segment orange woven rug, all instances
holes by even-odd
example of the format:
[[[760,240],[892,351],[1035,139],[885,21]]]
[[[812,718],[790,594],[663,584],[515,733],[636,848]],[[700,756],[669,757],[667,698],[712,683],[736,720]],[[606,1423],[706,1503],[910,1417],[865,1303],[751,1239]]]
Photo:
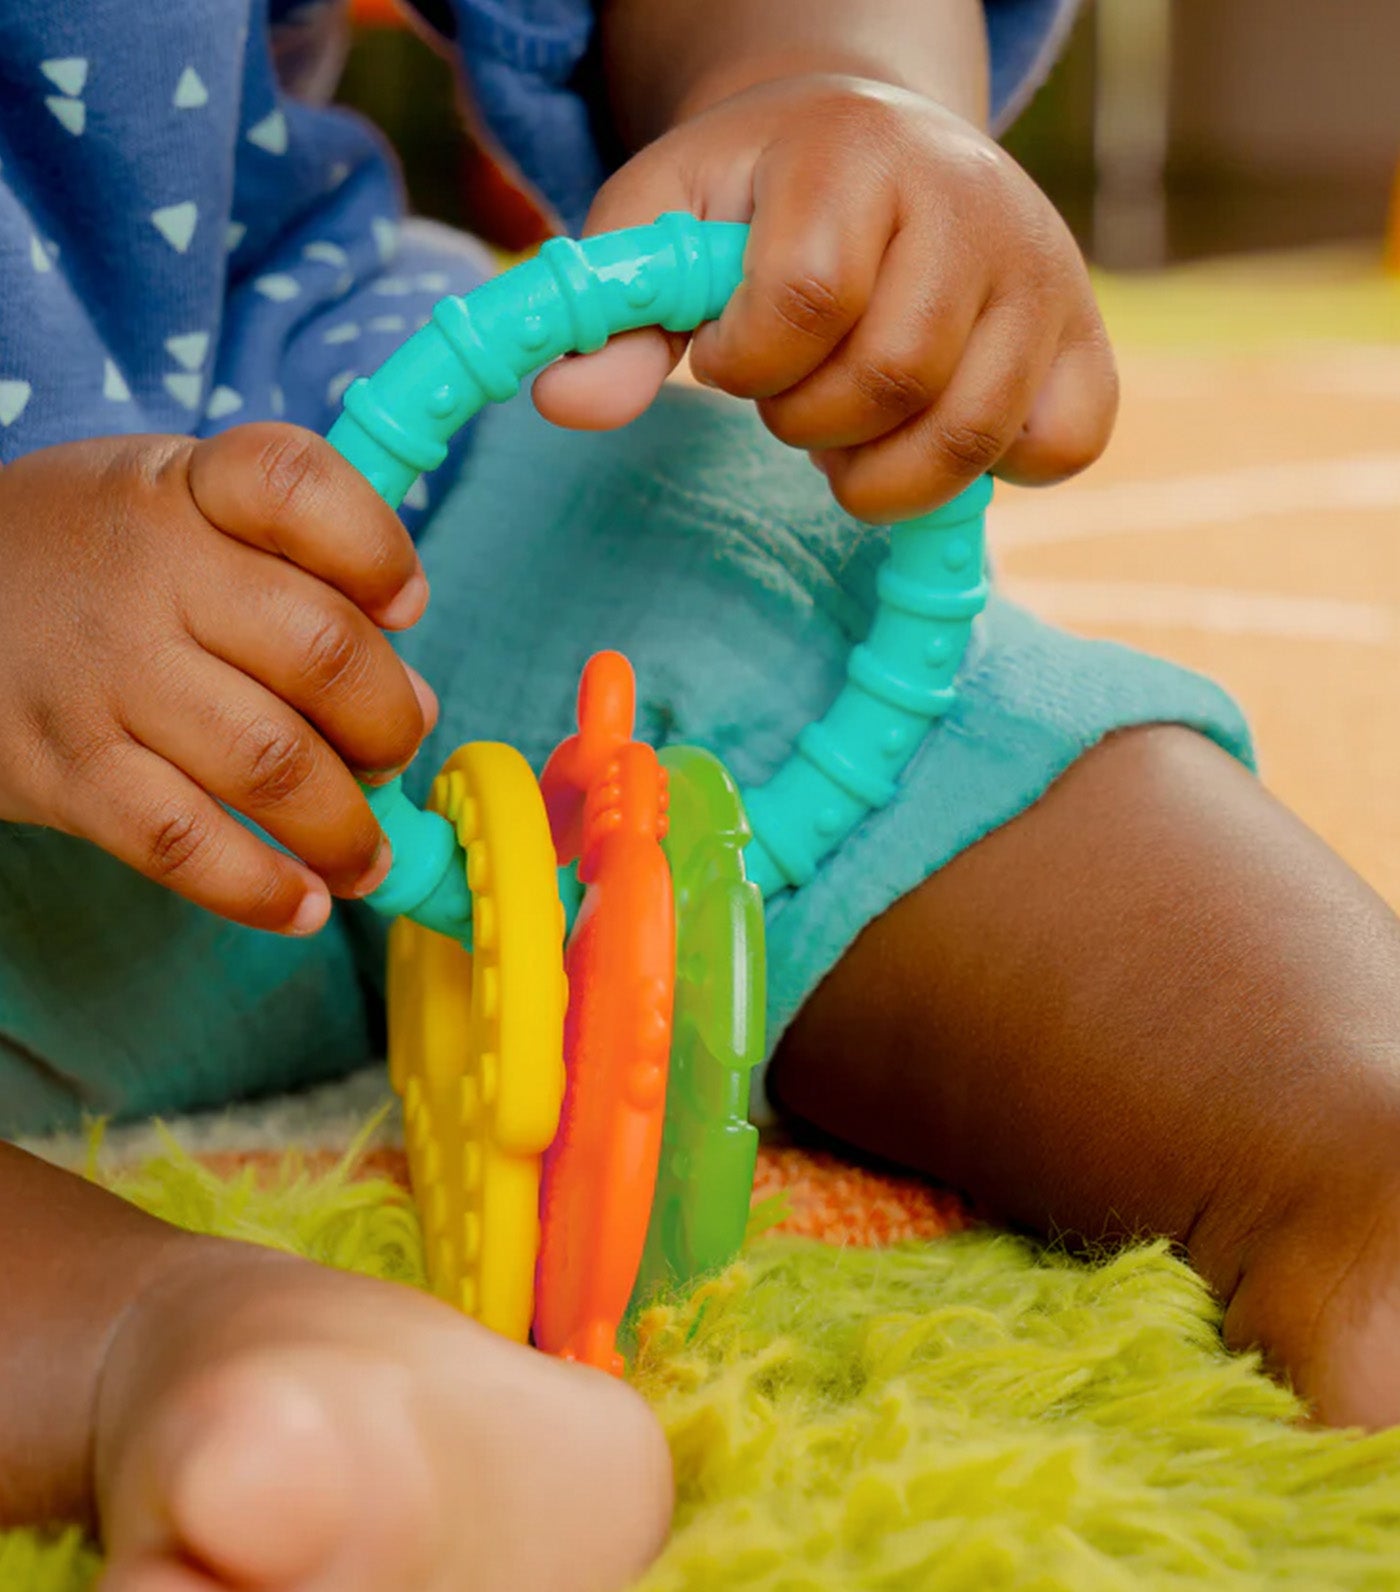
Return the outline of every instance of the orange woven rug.
[[[915,1178],[859,1167],[832,1153],[785,1144],[769,1144],[760,1150],[754,1197],[756,1205],[781,1196],[786,1217],[767,1231],[819,1239],[836,1244],[876,1247],[914,1240],[936,1238],[971,1225],[969,1213],[957,1196]],[[205,1149],[197,1158],[218,1175],[234,1176],[250,1167],[272,1171],[282,1160],[281,1149]],[[395,1144],[371,1148],[357,1165],[361,1176],[384,1175],[406,1188],[408,1184],[406,1156]],[[313,1152],[307,1159],[308,1172],[329,1170],[341,1153],[329,1148]],[[259,1137],[267,1124],[260,1124],[250,1130]]]

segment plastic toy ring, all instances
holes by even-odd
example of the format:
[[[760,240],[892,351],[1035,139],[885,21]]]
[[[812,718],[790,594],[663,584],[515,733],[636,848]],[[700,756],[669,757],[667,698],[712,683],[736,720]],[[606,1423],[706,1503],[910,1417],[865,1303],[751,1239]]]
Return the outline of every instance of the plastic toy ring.
[[[638,1275],[652,1204],[665,1116],[675,968],[675,919],[670,873],[660,842],[665,830],[666,780],[653,749],[632,739],[634,688],[630,666],[618,654],[600,654],[588,663],[579,695],[579,731],[552,755],[540,779],[561,865],[577,859],[585,895],[565,954],[570,994],[564,1037],[566,1089],[559,1136],[545,1158],[534,1334],[536,1347],[616,1373],[623,1369],[615,1338]]]
[[[719,760],[700,748],[679,745],[659,754],[669,782],[669,822],[664,847],[672,875],[677,917],[676,988],[664,1136],[647,1242],[634,1299],[642,1303],[650,1293],[721,1268],[738,1253],[747,1231],[759,1134],[747,1119],[752,1074],[764,1053],[765,971],[763,906],[759,890],[746,879],[743,855],[750,834],[737,787]]]
[[[524,377],[568,351],[594,351],[617,333],[650,325],[689,331],[720,314],[740,281],[748,227],[673,212],[654,224],[585,239],[551,238],[535,257],[465,295],[441,300],[429,321],[373,374],[352,384],[329,440],[393,507],[420,475],[444,463],[452,435],[486,405],[514,397]],[[985,604],[983,517],[991,486],[983,479],[941,509],[893,528],[890,559],[879,574],[877,611],[870,635],[850,656],[845,687],[822,720],[804,729],[791,758],[764,787],[744,794],[751,827],[748,872],[765,897],[809,882],[822,862],[869,813],[888,803],[929,728],[955,704],[954,683],[976,616]],[[448,934],[463,935],[467,912],[446,834],[412,810],[395,783],[372,793],[371,802],[394,850],[394,868],[369,903],[390,915],[405,913]]]
[[[532,1313],[542,1155],[556,1135],[563,1086],[562,1055],[565,988],[562,966],[562,914],[547,820],[533,773],[519,753],[506,746],[480,742],[461,749],[448,761],[433,787],[428,806],[450,822],[465,853],[473,906],[474,950],[402,918],[391,930],[388,997],[391,1080],[403,1098],[411,1178],[420,1199],[430,1280],[438,1295],[515,1341],[527,1341]]]

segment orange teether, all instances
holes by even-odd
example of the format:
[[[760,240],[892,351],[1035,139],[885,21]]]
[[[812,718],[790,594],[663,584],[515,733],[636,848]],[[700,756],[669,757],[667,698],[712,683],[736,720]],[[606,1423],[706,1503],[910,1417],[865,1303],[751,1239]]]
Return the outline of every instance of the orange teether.
[[[614,1341],[638,1273],[650,1215],[664,1120],[675,969],[675,920],[670,873],[660,842],[665,833],[666,777],[651,747],[633,740],[635,688],[630,664],[615,652],[596,655],[585,669],[579,695],[579,733],[559,746],[540,781],[560,863],[577,861],[585,895],[564,959],[570,992],[564,1032],[566,1083],[560,1130],[545,1159],[541,1201],[541,1244],[537,1269],[534,1341],[543,1350],[620,1374],[623,1365]]]

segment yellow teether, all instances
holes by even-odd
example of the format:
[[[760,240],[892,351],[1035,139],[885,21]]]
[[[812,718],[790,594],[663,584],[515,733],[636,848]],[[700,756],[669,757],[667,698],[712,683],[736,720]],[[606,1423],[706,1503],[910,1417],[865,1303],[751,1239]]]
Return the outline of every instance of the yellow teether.
[[[562,956],[564,922],[550,831],[538,785],[523,756],[503,744],[473,743],[453,754],[435,782],[427,805],[452,822],[465,852],[473,905],[473,950],[402,918],[390,934],[388,1007],[390,1076],[403,1101],[410,1173],[421,1209],[429,1277],[436,1294],[503,1335],[525,1343],[533,1311],[541,1156],[556,1133],[563,1090],[563,1024],[566,996]]]

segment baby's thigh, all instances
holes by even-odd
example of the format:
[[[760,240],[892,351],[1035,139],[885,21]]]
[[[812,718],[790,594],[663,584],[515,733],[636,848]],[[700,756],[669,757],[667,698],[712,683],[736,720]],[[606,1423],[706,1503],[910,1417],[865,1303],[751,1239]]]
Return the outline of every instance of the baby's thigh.
[[[156,886],[86,842],[45,830],[0,825],[0,1135],[15,1136],[72,1127],[86,1114],[122,1118],[216,1106],[246,1095],[289,1088],[344,1072],[370,1058],[371,1039],[350,941],[340,920],[310,940],[294,941],[232,925]]]

